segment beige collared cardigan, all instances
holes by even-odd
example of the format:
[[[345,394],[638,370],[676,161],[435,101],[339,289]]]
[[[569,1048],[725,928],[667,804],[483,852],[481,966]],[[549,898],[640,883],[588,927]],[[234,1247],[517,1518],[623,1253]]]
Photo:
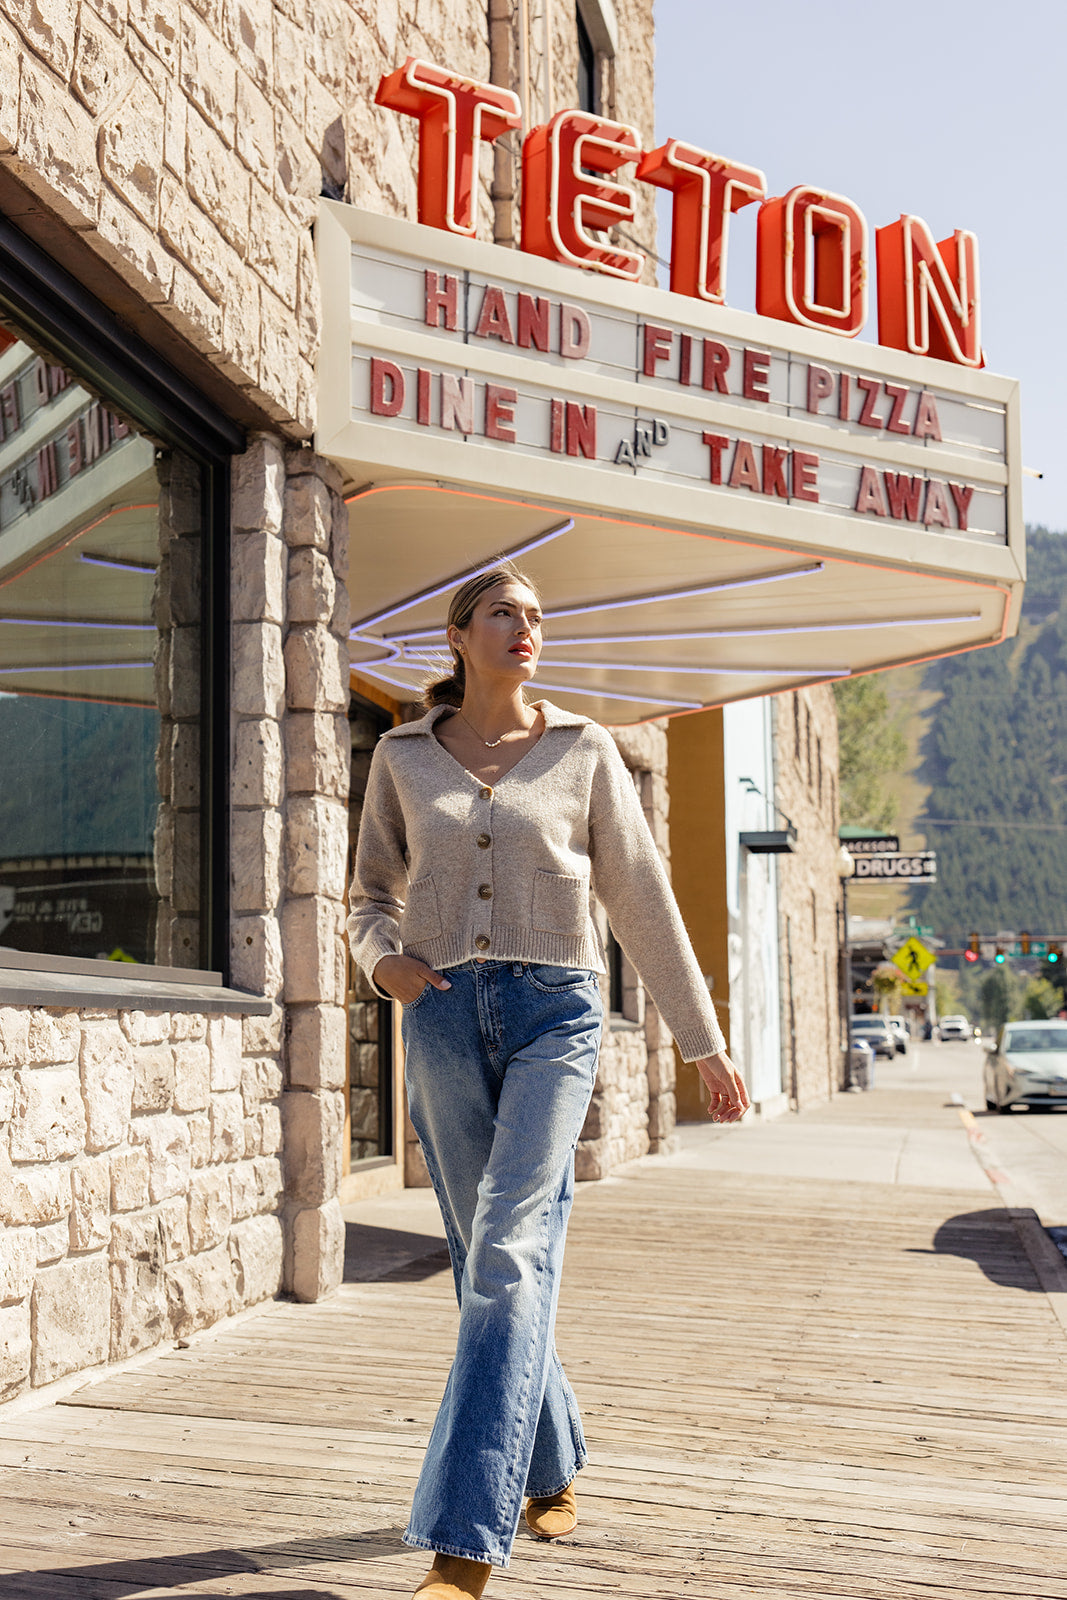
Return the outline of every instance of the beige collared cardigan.
[[[438,707],[419,720],[385,732],[374,751],[363,810],[347,925],[353,957],[371,979],[381,957],[402,952],[441,970],[477,957],[605,971],[603,951],[590,911],[591,891],[606,909],[613,931],[647,988],[687,1062],[725,1049],[724,1037],[630,776],[609,733],[593,721],[540,701],[546,727],[539,741],[492,787],[475,778],[438,742],[432,727],[450,708]]]

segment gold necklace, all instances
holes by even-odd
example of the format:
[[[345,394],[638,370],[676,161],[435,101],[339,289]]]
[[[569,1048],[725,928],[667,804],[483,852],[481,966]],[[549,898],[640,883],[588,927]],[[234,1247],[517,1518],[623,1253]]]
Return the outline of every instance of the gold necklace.
[[[491,749],[499,746],[510,733],[517,730],[508,730],[495,740],[491,741],[485,739],[474,727],[461,708],[457,708],[459,714],[483,744],[487,748]],[[529,731],[525,724],[522,731]]]

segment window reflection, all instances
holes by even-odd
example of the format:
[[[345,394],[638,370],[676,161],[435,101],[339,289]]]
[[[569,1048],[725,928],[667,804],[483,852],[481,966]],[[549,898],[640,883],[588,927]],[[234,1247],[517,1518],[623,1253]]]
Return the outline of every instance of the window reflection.
[[[200,757],[199,746],[201,496],[196,465],[161,451],[59,365],[0,326],[0,947],[49,955],[192,966],[199,964]]]

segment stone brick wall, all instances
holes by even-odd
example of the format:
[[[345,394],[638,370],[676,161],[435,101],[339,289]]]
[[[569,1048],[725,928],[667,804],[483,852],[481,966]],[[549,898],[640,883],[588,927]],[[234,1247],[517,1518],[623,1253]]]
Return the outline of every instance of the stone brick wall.
[[[233,503],[233,771],[231,968],[233,983],[273,999],[268,1045],[285,1074],[281,1111],[285,1161],[286,1287],[302,1299],[315,1299],[341,1281],[344,1229],[339,1202],[345,1075],[345,957],[343,915],[348,834],[348,520],[337,469],[310,451],[288,448],[280,438],[260,436],[236,464]]]
[[[11,1007],[0,1009],[0,1355],[0,1401],[83,1370],[183,1336],[278,1291],[282,1267],[280,1124],[281,1075],[276,1060],[265,1053],[260,1019],[178,1013],[98,1012]]]
[[[815,686],[775,697],[776,804],[795,822],[798,832],[796,854],[779,857],[778,888],[783,1054],[783,1084],[797,1108],[827,1099],[843,1085],[838,972],[840,881],[837,875],[839,810],[837,718],[831,687]]]

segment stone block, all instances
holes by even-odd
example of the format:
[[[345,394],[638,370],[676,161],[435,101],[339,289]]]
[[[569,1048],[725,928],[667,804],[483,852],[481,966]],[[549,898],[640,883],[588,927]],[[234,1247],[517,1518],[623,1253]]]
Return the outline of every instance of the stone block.
[[[190,1189],[188,1207],[189,1239],[191,1251],[195,1253],[213,1248],[226,1237],[232,1218],[231,1184],[228,1171],[224,1168],[210,1167],[194,1174]]]
[[[190,1177],[191,1165],[189,1131],[185,1120],[172,1114],[159,1114],[135,1119],[131,1125],[130,1141],[145,1146],[149,1160],[149,1196],[153,1203],[187,1192]]]
[[[235,621],[284,623],[286,613],[286,586],[287,548],[277,533],[254,531],[235,534],[231,542],[231,615]]]
[[[247,1160],[225,1168],[228,1175],[230,1187],[230,1208],[232,1218],[239,1220],[255,1214],[258,1210],[258,1199],[259,1191],[255,1166],[253,1160]]]
[[[129,0],[128,10],[129,26],[157,57],[171,75],[177,72],[179,61],[178,10],[164,0]]]
[[[321,168],[306,138],[305,131],[281,105],[275,108],[275,133],[278,183],[276,190],[279,200],[291,218],[301,227],[309,225],[314,218],[314,197],[321,186]],[[305,111],[306,107],[306,83],[305,79]]]
[[[85,1142],[88,1150],[96,1152],[112,1148],[125,1140],[130,1120],[134,1082],[131,1047],[118,1023],[87,1023],[82,1050],[82,1085],[87,1123]]]
[[[0,1067],[0,1125],[6,1125],[10,1123],[14,1113],[16,1097],[16,1079],[14,1069],[10,1067]]]
[[[286,669],[282,646],[281,628],[275,623],[235,623],[232,629],[233,652],[231,710],[238,716],[279,718],[285,701]]]
[[[349,658],[346,644],[322,626],[301,626],[290,632],[284,646],[285,691],[286,703],[290,709],[346,713],[349,699]]]
[[[221,1245],[212,1250],[200,1253],[165,1269],[163,1283],[171,1329],[174,1337],[183,1337],[198,1329],[212,1325],[233,1310],[233,1272],[228,1246]]]
[[[170,634],[169,683],[170,714],[177,720],[194,720],[200,715],[200,629],[193,626],[176,626]],[[181,270],[177,265],[174,272],[176,281]]]
[[[278,205],[271,190],[254,179],[250,185],[250,208],[248,241],[245,258],[282,304],[295,313],[298,295],[298,253],[299,233],[292,220]]]
[[[13,1398],[26,1388],[30,1379],[32,1349],[31,1338],[31,1301],[27,1299],[20,1303],[0,1308],[0,1403]]]
[[[111,1310],[110,1360],[119,1360],[158,1344],[167,1332],[166,1299],[162,1284],[166,1252],[160,1220],[157,1214],[149,1213],[115,1220],[110,1248]]]
[[[175,79],[170,79],[166,85],[164,135],[164,164],[180,181],[184,182],[186,166],[186,154],[188,102]]]
[[[288,620],[294,624],[330,623],[336,603],[336,582],[328,553],[310,546],[293,550],[289,561],[287,595]]]
[[[211,1054],[211,1087],[213,1091],[240,1089],[242,1070],[242,1033],[241,1018],[233,1016],[214,1016],[209,1019],[208,1030],[208,1043]]]
[[[242,1049],[244,1054],[281,1054],[284,1020],[284,1012],[282,1006],[274,1005],[267,1016],[246,1016],[241,1019],[242,1033]]]
[[[222,310],[203,287],[193,273],[180,262],[175,262],[170,297],[160,305],[161,313],[169,324],[196,349],[205,355],[213,355],[221,348],[222,332]]]
[[[236,150],[240,159],[250,170],[254,178],[268,187],[272,186],[275,157],[274,109],[259,85],[239,69],[237,76]]]
[[[347,153],[345,137],[343,108],[335,95],[321,84],[312,74],[308,77],[304,128],[307,139],[318,160],[322,191],[335,197],[343,196],[347,180]]]
[[[334,497],[343,494],[345,479],[339,467],[307,445],[289,447],[285,457],[287,478],[291,480],[303,477],[312,477],[324,484]]]
[[[16,1073],[15,1105],[10,1133],[10,1155],[14,1162],[48,1162],[81,1153],[86,1141],[86,1120],[78,1073],[70,1068],[36,1068]]]
[[[261,335],[259,366],[261,391],[269,397],[280,413],[296,417],[297,411],[301,357],[292,313],[261,279],[260,309],[261,313],[260,331]],[[309,217],[299,225],[310,225],[311,209],[309,205]]]
[[[173,1043],[203,1040],[207,1038],[208,1020],[204,1014],[189,1012],[175,1012],[170,1016],[170,1038]]]
[[[19,130],[20,70],[24,46],[19,36],[6,21],[0,22],[0,152],[9,153],[17,147]]]
[[[233,459],[231,507],[232,527],[235,532],[258,532],[281,534],[283,515],[283,497],[286,481],[284,448],[280,440],[268,435],[257,435],[252,437],[244,453]]]
[[[32,50],[44,60],[62,80],[70,78],[78,8],[77,0],[12,0],[6,10]]]
[[[281,1151],[283,1139],[280,1104],[272,1101],[261,1104],[253,1119],[255,1123],[254,1148],[251,1154],[273,1155]]]
[[[204,132],[214,134],[232,148],[235,136],[236,100],[236,67],[224,44],[207,26],[185,9],[181,18],[181,62],[180,79],[183,90],[204,120]],[[204,143],[202,137],[193,135],[193,117],[190,117],[190,156],[194,143]],[[227,200],[223,193],[221,199],[224,206]],[[198,195],[201,205],[205,201]]]
[[[291,115],[297,125],[301,124],[304,116],[307,74],[306,65],[306,31],[279,8],[273,18],[275,76],[275,91],[283,106]]]
[[[6,1305],[25,1299],[32,1290],[37,1263],[36,1246],[36,1230],[29,1228],[16,1229],[7,1224],[0,1233],[0,1305]]]
[[[289,894],[294,896],[319,895],[338,901],[343,900],[346,884],[348,848],[348,808],[338,801],[316,795],[298,795],[291,798],[286,810],[285,834],[286,885]]]
[[[171,1198],[160,1205],[156,1213],[159,1232],[165,1258],[168,1262],[183,1259],[191,1253],[188,1196],[182,1195]]]
[[[35,1338],[32,1365],[32,1381],[36,1387],[56,1380],[71,1372],[98,1365],[107,1359],[110,1344],[111,1296],[107,1254],[98,1254],[70,1259],[38,1271],[32,1299]]]
[[[171,898],[175,912],[191,914],[199,911],[201,887],[200,866],[200,853],[201,831],[199,813],[174,812],[173,822],[174,834],[174,853]]]
[[[282,1283],[284,1243],[281,1219],[277,1216],[255,1215],[235,1224],[230,1234],[229,1248],[233,1269],[234,1295],[235,1305],[248,1306],[279,1294]]]
[[[174,1075],[173,1108],[180,1113],[206,1109],[209,1101],[211,1061],[210,1050],[206,1043],[190,1041],[173,1047]]]
[[[244,1157],[244,1110],[239,1092],[213,1094],[210,1111],[212,1161],[216,1163],[236,1161]]]
[[[231,981],[235,986],[248,992],[273,998],[281,992],[283,978],[282,944],[278,919],[272,913],[233,917],[231,921]]]
[[[245,1057],[243,1064],[241,1082],[242,1100],[246,1115],[252,1114],[262,1102],[277,1099],[284,1090],[283,1076],[279,1062],[271,1057],[255,1058]]]
[[[588,1142],[580,1142],[575,1153],[575,1177],[578,1182],[598,1181],[604,1177],[610,1169],[610,1164],[607,1158],[606,1141],[595,1140]]]
[[[322,712],[294,712],[286,719],[285,741],[287,790],[291,795],[300,792],[325,795],[347,802],[350,786],[350,740],[346,716]]]
[[[280,919],[282,940],[285,953],[285,999],[289,1002],[324,1002],[330,1004],[341,1004],[344,997],[344,946],[342,940],[343,907],[336,901],[319,895],[287,900],[283,906]]]
[[[148,228],[155,229],[159,222],[159,191],[163,149],[164,107],[143,81],[134,80],[129,92],[103,123],[99,137],[100,166],[105,177]]]
[[[96,223],[100,187],[95,121],[51,72],[24,53],[22,57],[18,147],[21,177],[64,223],[84,228],[87,223]],[[74,35],[73,28],[66,36],[68,51]]]
[[[344,1097],[338,1091],[289,1092],[282,1097],[283,1159],[288,1197],[306,1205],[320,1206],[337,1193],[341,1174],[341,1142],[344,1120]]]
[[[200,806],[202,770],[199,726],[195,723],[180,722],[173,725],[171,736],[171,800],[175,809],[198,814]]]
[[[69,1244],[69,1230],[66,1222],[57,1222],[36,1229],[36,1260],[38,1266],[59,1261],[67,1256]]]
[[[74,1011],[50,1013],[43,1009],[35,1008],[29,1011],[24,1062],[35,1064],[62,1065],[78,1062],[82,1031],[81,1017]]]
[[[297,271],[298,315],[302,346],[311,352],[317,350],[320,342],[322,317],[320,289],[312,241],[309,236],[302,236],[300,240]],[[335,506],[334,511],[334,534],[336,537],[337,523]],[[334,562],[335,571],[340,575],[340,570]],[[345,518],[347,529],[347,508]]]
[[[282,792],[282,737],[278,723],[269,719],[262,718],[239,722],[234,731],[234,771],[231,802],[236,806],[278,806]]]
[[[191,1166],[195,1169],[199,1169],[209,1164],[211,1160],[211,1127],[209,1113],[205,1112],[193,1115],[188,1118]]]
[[[232,810],[231,816],[231,905],[234,912],[269,911],[276,907],[281,897],[281,865],[282,823],[280,811],[274,809]]]
[[[105,189],[101,194],[96,240],[99,253],[144,300],[151,304],[164,304],[168,299],[174,275],[174,263],[154,230],[146,227],[120,197]]]
[[[293,1088],[339,1090],[345,1085],[347,1013],[344,1005],[322,1005],[292,1007],[288,1013],[288,1038],[287,1055],[289,1084]]]
[[[329,550],[332,527],[332,509],[328,487],[318,475],[304,474],[288,477],[285,489],[284,522],[285,539],[290,547],[311,547],[325,552]]]
[[[132,1045],[151,1045],[163,1043],[170,1038],[170,1014],[165,1012],[122,1011],[118,1015],[118,1021],[123,1033]]]
[[[259,284],[251,274],[246,273],[240,293],[228,297],[223,306],[223,342],[220,350],[211,360],[225,376],[239,387],[256,386],[259,379],[259,357],[262,339]]]
[[[101,23],[88,5],[81,5],[71,76],[71,87],[94,117],[98,117],[114,98],[127,69],[127,59],[121,43],[110,28]]]
[[[291,1291],[299,1301],[311,1302],[319,1299],[340,1285],[343,1275],[345,1228],[339,1202],[335,1198],[322,1205],[301,1210],[294,1217],[292,1223],[289,1271]]]
[[[132,1109],[134,1113],[169,1111],[172,1105],[175,1083],[174,1052],[168,1045],[137,1046],[133,1055],[133,1086]]]
[[[134,1147],[115,1151],[110,1158],[111,1205],[113,1211],[119,1213],[134,1211],[147,1206],[149,1197],[149,1159],[147,1150],[143,1147]]]
[[[6,1006],[0,1008],[0,1066],[22,1066],[28,1063],[28,1036],[30,1012],[24,1009]]]
[[[284,1177],[282,1164],[279,1154],[259,1156],[252,1162],[255,1169],[258,1199],[257,1207],[260,1212],[274,1210],[281,1206],[284,1195]]]
[[[111,1190],[111,1162],[107,1156],[98,1156],[75,1163],[70,1174],[72,1202],[69,1220],[69,1250],[74,1253],[90,1251],[107,1246],[110,1236]]]

